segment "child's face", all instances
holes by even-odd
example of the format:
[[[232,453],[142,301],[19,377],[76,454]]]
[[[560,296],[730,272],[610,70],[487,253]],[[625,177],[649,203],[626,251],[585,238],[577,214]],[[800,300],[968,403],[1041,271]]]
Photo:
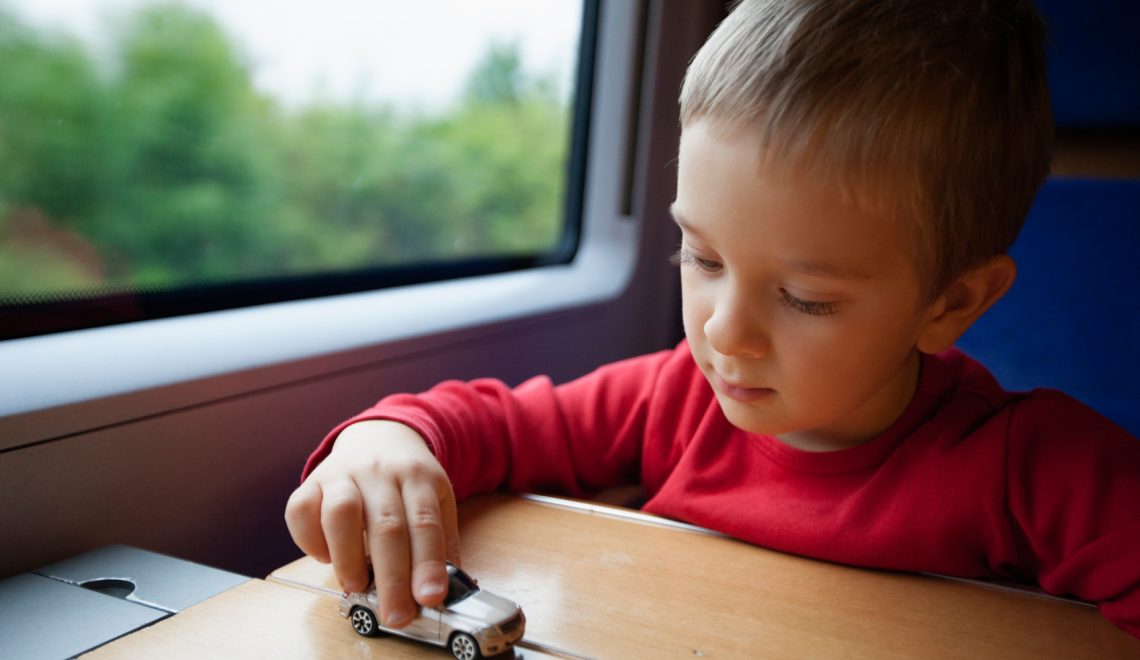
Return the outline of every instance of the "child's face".
[[[914,393],[920,364],[915,344],[929,310],[921,304],[919,275],[909,237],[897,221],[856,208],[824,183],[789,168],[759,168],[759,140],[740,132],[718,132],[716,124],[701,120],[683,129],[679,156],[678,193],[672,210],[682,230],[681,264],[684,326],[695,360],[708,379],[728,420],[742,430],[776,436],[792,446],[815,451],[857,445],[885,429],[900,415]]]

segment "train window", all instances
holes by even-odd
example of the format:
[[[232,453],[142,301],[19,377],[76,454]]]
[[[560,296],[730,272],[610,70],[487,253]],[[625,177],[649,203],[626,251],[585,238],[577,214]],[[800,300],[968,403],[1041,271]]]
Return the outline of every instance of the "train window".
[[[597,0],[377,3],[330,0],[320,3],[193,0],[12,0],[0,6],[0,294],[0,339],[569,262],[578,243]]]

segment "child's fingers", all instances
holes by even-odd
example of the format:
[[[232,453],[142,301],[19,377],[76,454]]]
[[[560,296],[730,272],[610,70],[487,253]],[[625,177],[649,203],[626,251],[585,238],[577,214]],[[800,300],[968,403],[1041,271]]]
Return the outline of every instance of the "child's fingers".
[[[445,475],[441,483],[437,485],[437,490],[441,511],[444,535],[444,549],[446,560],[457,567],[461,566],[457,505],[453,490]]]
[[[401,489],[407,519],[411,556],[411,582],[416,600],[427,607],[441,604],[447,591],[447,572],[444,562],[446,558],[442,513],[436,491],[430,482],[423,479],[412,479],[404,482]]]
[[[368,586],[367,569],[364,555],[362,506],[360,493],[352,481],[346,479],[324,485],[322,489],[321,522],[336,576],[345,591],[354,592],[364,591]]]
[[[392,481],[380,481],[372,485],[365,503],[368,545],[370,549],[380,616],[384,625],[399,628],[410,622],[418,611],[411,592],[409,539],[404,505],[398,486]]]
[[[291,494],[286,506],[285,515],[288,530],[297,546],[306,554],[324,563],[329,563],[331,560],[321,525],[321,491],[315,480],[308,480]]]

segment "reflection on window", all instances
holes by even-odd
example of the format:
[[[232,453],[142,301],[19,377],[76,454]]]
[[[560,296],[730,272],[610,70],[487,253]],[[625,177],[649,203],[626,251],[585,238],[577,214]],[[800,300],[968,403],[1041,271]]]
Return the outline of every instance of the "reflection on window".
[[[312,2],[92,0],[6,0],[0,11],[0,308],[119,294],[476,258],[542,254],[562,239],[574,87],[582,13],[581,0],[424,1],[401,3],[330,0]]]

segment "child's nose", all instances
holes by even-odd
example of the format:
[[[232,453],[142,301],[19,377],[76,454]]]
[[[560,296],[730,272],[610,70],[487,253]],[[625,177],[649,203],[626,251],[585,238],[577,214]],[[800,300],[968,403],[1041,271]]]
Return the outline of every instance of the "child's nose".
[[[728,296],[725,300],[719,301],[704,326],[705,334],[711,348],[723,355],[747,357],[763,357],[770,351],[770,342],[763,323],[759,318],[759,310],[752,304],[739,300],[736,296]]]

